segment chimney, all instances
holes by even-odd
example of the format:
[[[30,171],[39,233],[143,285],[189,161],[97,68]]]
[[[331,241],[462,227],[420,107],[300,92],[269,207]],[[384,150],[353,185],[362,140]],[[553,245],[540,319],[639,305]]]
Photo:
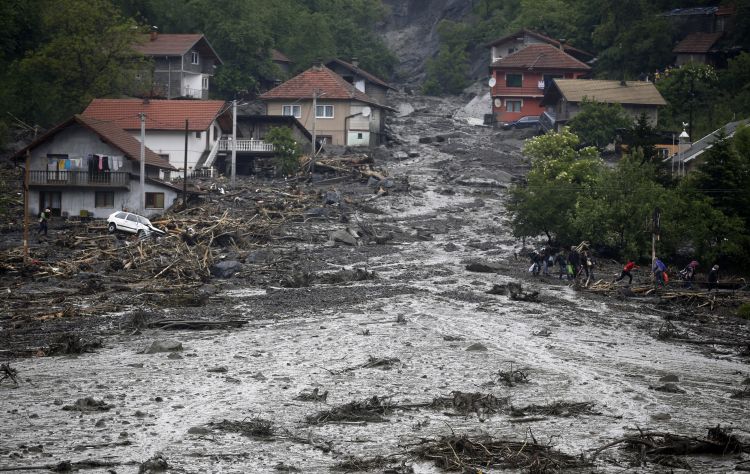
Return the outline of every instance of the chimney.
[[[359,62],[357,57],[352,57],[351,59],[351,63],[354,67],[358,67],[359,66]]]
[[[323,63],[321,58],[316,58],[313,62],[312,66],[314,70],[319,71],[321,71],[323,68]]]
[[[559,42],[559,46],[560,50],[564,51],[564,46],[566,42],[566,40],[564,39],[560,39]]]
[[[153,26],[151,27],[150,36],[150,41],[154,41],[157,39],[158,35],[158,28],[157,26]]]

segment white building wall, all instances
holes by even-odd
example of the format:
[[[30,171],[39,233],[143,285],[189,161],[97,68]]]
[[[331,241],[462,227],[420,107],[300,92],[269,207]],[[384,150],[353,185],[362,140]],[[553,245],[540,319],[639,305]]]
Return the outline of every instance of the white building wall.
[[[152,131],[146,130],[146,136],[145,145],[154,152],[161,155],[168,155],[170,164],[181,171],[184,167],[185,139],[185,131]],[[196,131],[188,131],[188,171],[193,170],[197,162],[205,151],[210,151],[210,146],[219,138],[215,133],[211,133],[211,127],[207,130],[200,132],[200,138],[197,137]],[[129,130],[130,134],[140,141],[140,131],[133,130]],[[172,171],[172,176],[182,176],[182,172],[176,172]]]

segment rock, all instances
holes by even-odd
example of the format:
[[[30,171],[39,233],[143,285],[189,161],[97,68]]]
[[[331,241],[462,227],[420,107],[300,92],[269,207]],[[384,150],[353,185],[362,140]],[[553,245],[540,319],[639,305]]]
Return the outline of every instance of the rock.
[[[305,216],[312,218],[324,218],[329,216],[330,212],[329,208],[316,207],[318,208],[312,208],[305,211]],[[249,255],[247,260],[246,258],[246,263],[257,263],[255,262],[248,262]]]
[[[656,413],[651,415],[651,419],[655,421],[667,421],[671,419],[671,415],[667,413]]]
[[[226,367],[222,366],[218,366],[216,367],[210,368],[206,371],[213,373],[224,373],[228,372],[228,369]]]
[[[750,377],[746,378],[740,383],[743,385],[750,385]]]
[[[243,268],[243,264],[241,262],[234,260],[229,260],[227,261],[223,261],[213,265],[210,267],[210,271],[211,275],[217,278],[227,279],[233,276]]]
[[[146,461],[141,464],[138,471],[138,474],[146,474],[160,472],[165,472],[169,468],[169,464],[163,454],[157,452],[153,457]]]
[[[211,431],[207,428],[202,426],[195,426],[188,429],[188,434],[194,434],[203,435],[211,433],[209,432]]]
[[[466,348],[466,351],[488,351],[487,347],[480,343],[475,343],[470,345],[470,346]]]
[[[418,140],[419,143],[424,144],[428,144],[433,142],[433,137],[420,137]]]
[[[257,372],[257,373],[251,376],[251,378],[252,378],[259,381],[266,381],[267,379],[262,372]]]
[[[173,340],[160,340],[158,341],[153,341],[148,349],[144,350],[143,353],[148,354],[160,353],[165,352],[178,352],[183,350],[183,346],[180,342]]]
[[[78,399],[73,405],[69,405],[63,406],[63,410],[70,411],[90,412],[95,411],[108,411],[115,406],[108,404],[102,400],[96,400],[91,397],[85,397],[87,398]]]
[[[679,382],[679,377],[675,375],[671,374],[669,374],[664,376],[659,379],[660,382]]]
[[[135,418],[136,417],[143,418],[147,416],[147,413],[140,410],[136,410],[134,413]]]
[[[341,242],[347,245],[356,246],[358,245],[358,240],[349,233],[343,230],[337,230],[329,234],[329,240],[335,242]]]
[[[393,153],[393,158],[399,160],[407,159],[409,156],[410,155],[403,151],[398,151]]]
[[[98,428],[104,427],[105,425],[105,420],[103,419],[99,419],[95,424],[94,426]]]
[[[323,196],[323,201],[324,205],[329,205],[338,204],[341,200],[341,196],[340,192],[333,190],[328,190]]]
[[[372,176],[370,176],[367,182],[367,186],[370,187],[376,187],[380,184],[380,180]]]
[[[664,385],[659,387],[653,388],[654,390],[667,393],[684,394],[686,393],[686,391],[678,387],[676,384],[672,383],[667,383]]]
[[[245,258],[245,263],[264,263],[268,262],[272,260],[272,256],[271,252],[264,250],[257,250],[249,253]],[[324,211],[327,215],[328,210],[321,208],[314,208]]]
[[[408,153],[408,157],[413,158],[419,157],[420,155],[420,153],[418,151],[414,150],[410,150]]]
[[[460,250],[458,246],[456,246],[453,242],[449,243],[444,246],[444,250],[447,252],[452,252]]]
[[[184,358],[179,354],[175,352],[168,354],[167,358],[171,360],[179,360]]]
[[[501,265],[495,263],[483,262],[472,262],[466,266],[466,270],[473,272],[488,273],[496,273],[503,268]]]

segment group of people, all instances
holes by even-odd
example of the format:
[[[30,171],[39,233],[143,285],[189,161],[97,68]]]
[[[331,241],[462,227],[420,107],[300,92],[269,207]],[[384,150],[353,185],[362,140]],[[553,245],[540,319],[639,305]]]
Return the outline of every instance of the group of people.
[[[651,270],[653,274],[656,287],[665,287],[669,280],[666,264],[659,258],[655,258],[652,265]],[[693,260],[677,273],[687,289],[691,289],[695,280],[696,271],[699,266],[699,261]],[[632,260],[628,260],[618,277],[613,280],[613,284],[628,277],[628,284],[632,284],[632,271],[639,268]],[[709,292],[714,289],[718,291],[719,275],[719,265],[715,264],[707,274],[707,287]]]
[[[552,276],[556,264],[558,267],[558,278],[561,279],[576,280],[584,274],[587,282],[594,280],[594,268],[596,263],[594,258],[588,250],[583,250],[579,251],[577,247],[573,246],[567,254],[562,250],[556,252],[547,246],[539,250],[535,250],[529,254],[531,265],[528,272],[537,277],[540,273],[545,276]]]

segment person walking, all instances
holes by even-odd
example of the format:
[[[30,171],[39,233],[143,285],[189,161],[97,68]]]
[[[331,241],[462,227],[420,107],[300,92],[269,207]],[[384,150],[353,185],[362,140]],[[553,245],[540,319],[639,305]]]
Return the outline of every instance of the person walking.
[[[658,289],[658,286],[665,287],[664,274],[667,268],[665,264],[657,257],[654,261],[652,268],[655,280],[655,285]]]
[[[596,262],[592,254],[586,251],[585,256],[585,263],[584,263],[586,270],[587,275],[586,286],[591,282],[596,280],[594,272],[594,269]]]
[[[635,264],[632,260],[628,260],[623,269],[619,277],[612,281],[613,284],[622,280],[627,276],[629,279],[628,285],[632,284],[632,276],[631,271],[640,267]]]
[[[557,255],[555,259],[555,263],[559,265],[559,279],[562,280],[564,275],[567,273],[567,262],[564,255],[564,252],[561,250]]]
[[[707,277],[708,291],[710,293],[712,289],[716,289],[717,294],[718,293],[719,273],[719,266],[715,264],[712,268]]]
[[[700,264],[696,260],[692,260],[681,272],[680,270],[680,275],[685,282],[685,287],[690,290],[695,277],[696,269]]]
[[[45,210],[40,213],[39,220],[39,225],[37,234],[39,235],[43,233],[46,237],[48,234],[48,221],[51,216],[51,211],[49,208],[45,208]]]
[[[580,256],[577,251],[575,246],[571,246],[571,249],[568,255],[568,279],[576,279],[577,277],[580,265]],[[572,266],[572,271],[570,270]]]

